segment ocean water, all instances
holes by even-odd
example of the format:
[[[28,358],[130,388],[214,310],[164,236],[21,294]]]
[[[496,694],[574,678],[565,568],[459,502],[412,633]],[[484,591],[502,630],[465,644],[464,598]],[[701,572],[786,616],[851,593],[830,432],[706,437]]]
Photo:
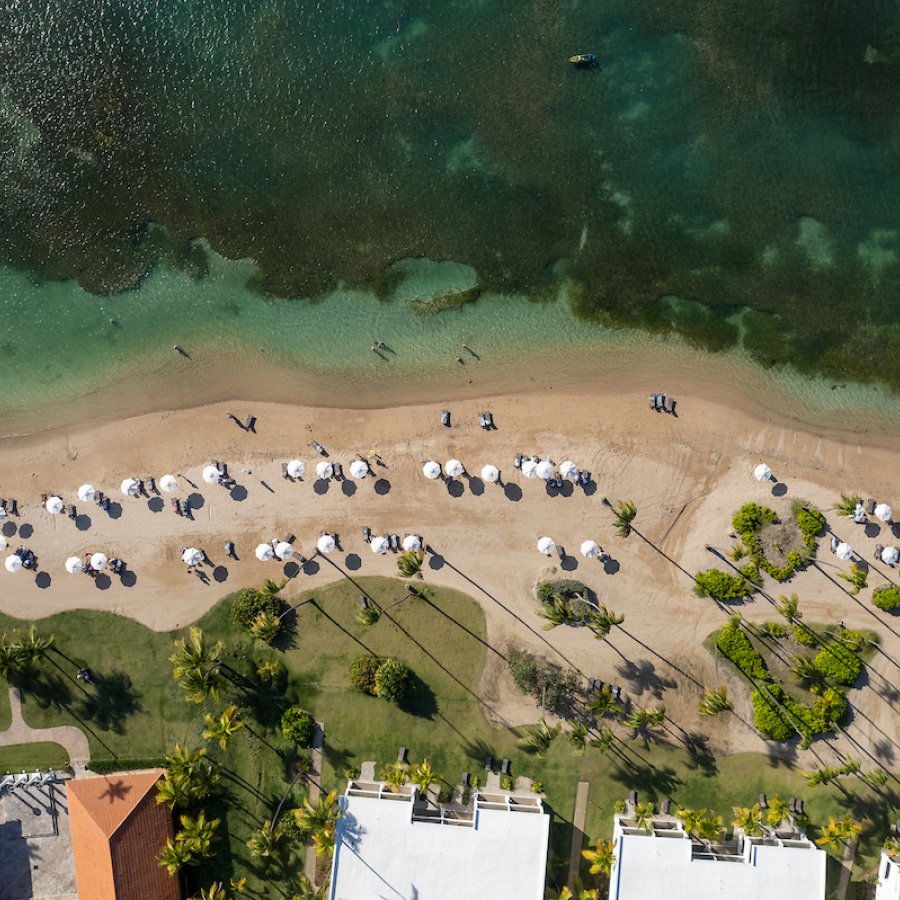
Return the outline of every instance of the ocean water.
[[[763,365],[823,376],[824,381],[792,382],[802,396],[834,399],[833,385],[865,380],[900,389],[900,4],[893,0],[765,0],[752,4],[729,0],[452,0],[445,2],[337,0],[328,3],[233,0],[2,0],[0,8],[0,304],[3,322],[0,413],[93,396],[97,405],[124,378],[185,394],[170,357],[172,342],[219,349],[215,357],[292,366],[368,399],[386,368],[369,347],[384,332],[404,341],[390,372],[424,380],[447,363],[449,379],[470,380],[455,356],[471,332],[489,335],[496,357],[518,361],[527,379],[529,347],[604,348],[639,339],[636,329],[719,351],[737,347]],[[406,300],[440,293],[444,278],[454,288],[477,284],[482,297],[459,311],[417,318]],[[207,371],[204,392],[235,387],[234,365]],[[414,278],[399,261],[415,258],[457,261]],[[597,68],[578,71],[565,58],[588,49],[599,52]],[[892,404],[888,394],[859,393],[882,411]]]

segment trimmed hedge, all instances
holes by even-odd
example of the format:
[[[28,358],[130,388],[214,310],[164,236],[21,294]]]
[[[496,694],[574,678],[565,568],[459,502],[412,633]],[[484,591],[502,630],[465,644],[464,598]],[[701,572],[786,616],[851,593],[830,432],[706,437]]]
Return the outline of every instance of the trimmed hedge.
[[[828,689],[809,707],[797,703],[777,685],[767,685],[768,695],[761,688],[753,692],[752,698],[756,728],[763,737],[774,740],[786,741],[798,731],[791,719],[798,724],[800,733],[809,738],[829,732],[847,713],[847,701],[843,694],[833,689]]]
[[[538,584],[536,592],[538,600],[542,603],[546,602],[552,595],[559,594],[568,599],[579,595],[589,600],[594,598],[594,592],[586,585],[575,579],[558,579],[545,581]]]
[[[784,715],[772,696],[779,702],[783,701],[784,693],[777,685],[771,685],[767,688],[771,696],[759,689],[754,691],[752,695],[755,725],[760,734],[765,738],[773,740],[784,741],[792,737],[795,732],[794,727],[785,719]]]
[[[816,535],[820,534],[826,527],[826,521],[824,516],[816,507],[801,507],[796,514],[796,521],[803,535],[805,544],[811,549],[815,549],[816,544],[815,539]]]
[[[752,502],[743,505],[733,517],[732,524],[735,531],[742,536],[746,534],[756,534],[765,522],[777,524],[779,520],[777,514],[769,508]]]
[[[720,652],[751,679],[765,681],[771,681],[771,676],[763,658],[754,648],[744,632],[739,628],[729,624],[717,635],[716,642]]]
[[[716,568],[700,572],[695,576],[696,590],[701,596],[708,596],[717,600],[724,600],[737,599],[747,596],[751,591],[751,587],[744,577],[728,574]]]
[[[900,608],[900,587],[893,585],[884,585],[874,589],[871,601],[873,605],[885,611],[892,612]]]
[[[97,774],[105,774],[123,771],[158,768],[165,768],[166,764],[165,757],[128,757],[106,758],[92,758],[88,766],[88,770]]]
[[[862,663],[856,654],[843,644],[832,641],[821,648],[813,662],[816,668],[826,677],[838,684],[848,686],[852,685],[858,677],[862,668]]]

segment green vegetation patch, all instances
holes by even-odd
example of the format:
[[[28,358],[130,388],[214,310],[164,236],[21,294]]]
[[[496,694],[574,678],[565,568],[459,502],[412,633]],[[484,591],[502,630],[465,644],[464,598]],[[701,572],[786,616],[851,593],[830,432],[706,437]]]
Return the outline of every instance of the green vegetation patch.
[[[893,585],[885,585],[877,588],[873,591],[872,600],[873,605],[885,611],[892,612],[900,608],[900,587]]]

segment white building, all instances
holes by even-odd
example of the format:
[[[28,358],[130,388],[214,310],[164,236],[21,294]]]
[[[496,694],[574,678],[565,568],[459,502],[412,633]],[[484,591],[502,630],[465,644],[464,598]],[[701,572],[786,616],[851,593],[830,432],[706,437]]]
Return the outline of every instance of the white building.
[[[417,787],[404,787],[396,794],[381,782],[350,782],[341,803],[344,812],[337,824],[330,893],[331,900],[460,900],[483,898],[494,900],[543,900],[550,819],[537,795],[477,792],[469,809],[427,807],[418,797]]]
[[[893,858],[883,851],[880,860],[875,900],[900,900],[900,860]]]
[[[742,837],[723,845],[710,846],[693,840],[684,830],[679,819],[661,816],[654,820],[652,832],[637,828],[633,820],[616,815],[614,837],[615,862],[611,874],[609,900],[697,900],[824,900],[826,887],[826,854],[800,832],[777,831],[763,837]]]

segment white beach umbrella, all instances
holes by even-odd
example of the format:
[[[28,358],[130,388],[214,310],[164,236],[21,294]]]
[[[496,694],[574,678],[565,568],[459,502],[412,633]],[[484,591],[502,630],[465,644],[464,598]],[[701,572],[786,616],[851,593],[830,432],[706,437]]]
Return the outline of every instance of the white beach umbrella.
[[[329,534],[322,534],[317,541],[317,547],[318,551],[324,554],[327,554],[331,552],[335,549],[336,544],[333,536]]]
[[[5,507],[1,506],[0,507],[0,520],[6,518],[7,514]]]
[[[218,468],[210,464],[203,468],[202,473],[203,481],[207,483],[216,483],[221,479],[221,474]]]
[[[85,483],[80,486],[77,491],[77,496],[80,502],[91,502],[95,500],[96,496],[96,489],[91,484]]]
[[[536,476],[542,479],[546,480],[552,477],[555,471],[553,464],[548,460],[542,460],[537,466],[535,472]]]
[[[488,464],[481,469],[481,477],[485,482],[494,483],[499,481],[500,474],[498,469],[494,465]]]
[[[900,549],[894,546],[884,548],[881,554],[881,558],[883,562],[889,565],[895,565],[900,559]]]
[[[564,478],[570,479],[574,477],[578,471],[575,463],[571,460],[565,460],[560,464],[559,469],[560,475]]]
[[[5,567],[8,572],[13,573],[18,572],[22,567],[22,561],[20,557],[14,554],[6,557],[5,562]]]
[[[255,549],[255,556],[260,561],[267,561],[274,557],[274,550],[271,544],[264,543],[259,545]]]
[[[326,480],[332,478],[334,470],[331,462],[324,460],[316,464],[316,472],[317,478]]]
[[[349,470],[352,477],[356,479],[363,479],[367,477],[369,473],[369,469],[368,465],[364,460],[357,459],[350,462]]]
[[[139,484],[137,480],[133,478],[126,478],[121,482],[120,489],[123,494],[130,497],[133,497],[137,495]]]
[[[68,557],[65,562],[65,569],[70,574],[74,574],[81,573],[83,565],[81,558],[74,556]]]
[[[588,539],[581,544],[580,551],[583,556],[587,558],[594,558],[600,553],[600,547],[595,541]]]
[[[182,554],[182,561],[189,566],[195,566],[200,564],[203,560],[203,554],[201,550],[197,548],[189,547],[184,550]]]
[[[548,536],[543,536],[537,542],[537,548],[539,552],[547,556],[550,556],[556,548],[555,542]]]
[[[404,551],[416,551],[422,548],[422,544],[421,539],[416,535],[406,535],[402,541],[402,546]]]
[[[62,512],[64,507],[62,499],[57,496],[50,496],[47,500],[45,506],[47,511],[53,514],[58,514]]]
[[[274,553],[277,558],[282,561],[293,556],[294,551],[290,543],[283,542],[277,542],[274,548]]]
[[[892,509],[887,503],[879,503],[874,510],[874,515],[883,522],[890,522],[892,518]]]
[[[7,549],[8,543],[7,539],[4,535],[0,534],[0,551],[3,551]]]
[[[436,461],[430,460],[423,465],[423,473],[425,477],[431,480],[434,480],[440,477],[441,473],[441,467]]]
[[[289,476],[293,478],[301,478],[305,471],[305,466],[304,462],[298,459],[293,459],[287,463],[287,471]]]
[[[447,475],[451,477],[459,477],[464,473],[465,469],[462,463],[457,459],[449,459],[444,466],[444,470]]]
[[[178,486],[177,478],[171,474],[165,474],[159,479],[158,484],[161,490],[168,493],[174,492]]]
[[[538,464],[530,458],[523,461],[521,468],[522,474],[527,478],[532,478],[536,476]]]
[[[764,463],[761,463],[755,467],[753,474],[756,479],[761,482],[765,482],[770,480],[772,476],[772,471],[769,466]]]
[[[95,570],[102,570],[106,568],[108,564],[108,558],[103,552],[95,552],[90,559],[90,566]]]
[[[387,536],[377,536],[372,538],[370,545],[371,552],[378,554],[385,554],[389,548],[389,542]]]
[[[840,542],[835,550],[835,553],[838,558],[845,561],[851,559],[853,554],[853,550],[851,546],[845,542]]]

